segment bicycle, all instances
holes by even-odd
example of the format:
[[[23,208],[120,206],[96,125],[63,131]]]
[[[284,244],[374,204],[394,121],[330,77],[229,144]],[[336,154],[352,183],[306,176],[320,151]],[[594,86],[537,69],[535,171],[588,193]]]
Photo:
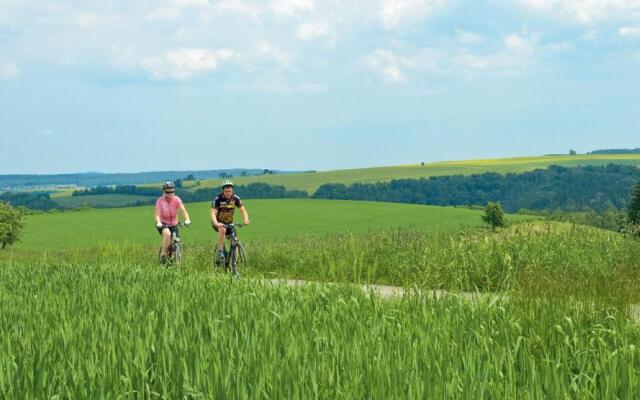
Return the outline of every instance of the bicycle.
[[[240,224],[237,225],[233,224],[224,224],[224,226],[227,230],[227,236],[229,239],[229,250],[227,253],[226,243],[224,247],[224,257],[220,258],[216,261],[217,266],[224,265],[225,273],[231,271],[234,277],[239,278],[241,266],[245,265],[246,261],[246,255],[244,247],[237,237],[236,228],[241,228],[246,225]]]
[[[175,226],[175,230],[170,228],[173,226],[165,225],[162,226],[162,230],[167,228],[171,229],[171,237],[169,247],[167,251],[167,264],[162,263],[162,246],[159,251],[159,256],[161,264],[166,265],[180,265],[183,257],[182,253],[181,242],[178,228],[186,227],[190,226],[181,222]]]

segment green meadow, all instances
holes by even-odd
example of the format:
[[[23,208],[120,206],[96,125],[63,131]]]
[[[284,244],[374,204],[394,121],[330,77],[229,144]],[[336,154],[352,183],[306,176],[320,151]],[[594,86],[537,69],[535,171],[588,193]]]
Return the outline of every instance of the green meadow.
[[[62,257],[16,251],[5,252],[0,259],[0,398],[209,398],[323,398],[590,399],[635,399],[640,391],[640,333],[637,316],[640,288],[640,247],[638,242],[614,233],[569,225],[533,222],[516,224],[502,231],[456,231],[435,233],[411,229],[304,237],[280,242],[252,242],[250,271],[237,281],[214,272],[206,249],[190,247],[183,267],[160,269],[152,253],[123,243],[108,246],[64,251]],[[384,299],[348,284],[368,281],[396,283],[411,289],[397,299]],[[321,282],[303,287],[287,287],[264,278],[289,276]],[[454,294],[435,296],[424,289],[450,289]],[[458,289],[475,292],[474,298],[454,295]]]
[[[418,227],[435,232],[455,232],[465,226],[477,227],[482,224],[482,212],[471,209],[372,202],[317,200],[246,200],[246,206],[253,224],[241,230],[240,236],[249,240],[258,239],[294,239],[300,236],[337,233],[358,232],[405,227]],[[154,221],[154,208],[150,206],[38,214],[27,217],[24,239],[14,248],[39,250],[72,249],[92,247],[107,244],[127,243],[132,244],[158,244],[159,240]],[[181,232],[186,243],[207,243],[212,241],[215,233],[210,226],[210,202],[186,204],[193,224]],[[513,216],[513,220],[524,218],[520,216]]]
[[[0,253],[0,398],[197,398],[216,399],[323,398],[590,399],[637,399],[640,388],[640,241],[610,231],[509,215],[510,227],[493,231],[483,227],[480,210],[385,203],[315,200],[246,200],[253,224],[239,232],[248,249],[248,260],[238,281],[214,269],[208,203],[187,204],[194,226],[182,230],[186,257],[181,267],[160,268],[156,254],[159,238],[154,225],[152,206],[28,215],[23,241]],[[392,299],[361,288],[361,283],[403,286],[406,292]],[[282,283],[285,277],[315,283],[293,288]]]

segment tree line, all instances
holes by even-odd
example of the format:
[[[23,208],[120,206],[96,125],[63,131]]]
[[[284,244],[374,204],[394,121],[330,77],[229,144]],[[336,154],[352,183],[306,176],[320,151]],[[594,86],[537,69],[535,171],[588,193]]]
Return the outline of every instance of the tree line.
[[[565,167],[553,166],[543,169],[517,174],[507,174],[487,173],[475,175],[440,176],[420,179],[403,179],[369,184],[361,183],[351,185],[337,184],[324,184],[310,197],[320,199],[362,200],[450,206],[484,206],[490,202],[500,202],[507,212],[516,212],[523,210],[561,210],[569,212],[584,212],[593,211],[601,213],[607,210],[627,210],[632,189],[640,177],[640,168],[629,166],[612,164],[605,166]],[[236,186],[236,193],[244,198],[267,199],[290,198],[309,198],[307,192],[299,190],[288,190],[284,186],[261,183]],[[61,208],[47,193],[37,192],[0,192],[0,201],[32,209],[45,210]],[[134,205],[152,204],[161,193],[160,188],[119,185],[114,187],[101,186],[74,192],[74,196],[118,194],[139,195],[149,197]],[[209,201],[220,192],[218,188],[206,188],[190,189],[178,188],[177,193],[185,202]]]
[[[271,185],[263,183],[252,183],[245,185],[239,185],[235,187],[235,193],[242,197],[260,199],[303,198],[308,198],[307,192],[298,190],[289,190],[280,185]],[[101,195],[114,194],[124,194],[144,196],[150,196],[149,200],[145,200],[135,203],[141,205],[154,203],[157,197],[161,195],[161,191],[159,188],[145,187],[140,187],[133,185],[119,185],[114,187],[101,186],[73,192],[73,196]],[[220,193],[220,189],[216,187],[205,188],[201,188],[194,190],[189,190],[182,188],[177,184],[176,193],[184,202],[192,202],[207,201],[211,200]]]
[[[440,176],[417,179],[402,179],[376,183],[358,183],[347,186],[343,184],[326,184],[321,186],[312,197],[319,199],[361,200],[449,206],[483,206],[490,202],[500,202],[507,212],[516,212],[522,209],[537,210],[593,211],[600,212],[609,209],[627,209],[634,184],[640,179],[640,169],[634,166],[617,165],[611,164],[606,166],[563,167],[555,166],[518,174],[512,173],[506,174],[488,173],[473,175]]]

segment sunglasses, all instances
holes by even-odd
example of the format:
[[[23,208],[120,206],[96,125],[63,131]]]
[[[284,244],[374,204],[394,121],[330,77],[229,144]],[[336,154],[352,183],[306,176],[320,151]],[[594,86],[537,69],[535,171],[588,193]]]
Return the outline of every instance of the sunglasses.
[[[165,194],[173,194],[176,192],[174,191],[165,191]]]

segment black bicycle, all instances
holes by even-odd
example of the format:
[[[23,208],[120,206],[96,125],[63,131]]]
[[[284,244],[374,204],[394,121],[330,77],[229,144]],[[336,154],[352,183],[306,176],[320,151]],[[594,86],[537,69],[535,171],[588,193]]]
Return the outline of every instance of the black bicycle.
[[[233,224],[225,224],[224,226],[227,231],[226,235],[229,240],[229,248],[227,252],[226,243],[224,247],[224,258],[222,259],[218,258],[216,264],[219,266],[224,265],[225,272],[231,272],[234,277],[238,278],[240,275],[240,268],[246,264],[246,255],[244,247],[237,237],[236,228],[241,228],[246,225],[240,224],[237,225]]]
[[[172,230],[172,226],[166,225],[162,225],[162,230],[167,228],[171,229],[171,235],[170,243],[169,247],[167,251],[167,261],[166,265],[180,265],[183,259],[183,254],[181,245],[181,241],[179,235],[179,228],[186,227],[190,226],[181,222]],[[162,246],[159,251],[159,256],[161,264],[165,265],[162,261]]]

